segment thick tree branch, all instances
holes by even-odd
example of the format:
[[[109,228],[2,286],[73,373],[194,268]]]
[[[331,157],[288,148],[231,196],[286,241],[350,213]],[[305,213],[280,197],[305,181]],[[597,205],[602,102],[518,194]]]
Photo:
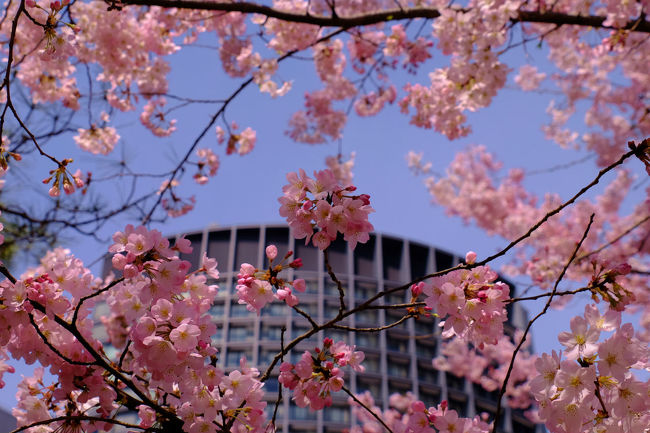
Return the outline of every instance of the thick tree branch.
[[[433,19],[438,18],[441,14],[439,10],[434,8],[399,8],[348,16],[342,16],[335,14],[326,16],[307,13],[298,13],[283,11],[267,6],[251,2],[243,2],[225,3],[210,1],[180,0],[122,0],[122,5],[158,6],[166,8],[205,10],[258,14],[271,18],[275,18],[283,21],[310,24],[322,27],[350,28],[360,26],[368,26],[386,22],[408,20],[418,18]],[[583,16],[552,12],[526,11],[517,11],[517,17],[510,19],[514,23],[520,22],[543,23],[562,25],[573,25],[609,29],[613,28],[605,25],[606,16]],[[639,32],[650,33],[650,21],[642,19],[629,21],[621,29]]]

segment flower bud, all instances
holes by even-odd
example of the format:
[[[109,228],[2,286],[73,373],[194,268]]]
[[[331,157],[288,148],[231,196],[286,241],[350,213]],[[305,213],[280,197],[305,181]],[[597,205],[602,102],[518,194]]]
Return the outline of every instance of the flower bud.
[[[274,245],[270,245],[268,246],[267,246],[265,251],[266,255],[270,262],[272,262],[277,256],[278,250],[277,252],[277,247]]]

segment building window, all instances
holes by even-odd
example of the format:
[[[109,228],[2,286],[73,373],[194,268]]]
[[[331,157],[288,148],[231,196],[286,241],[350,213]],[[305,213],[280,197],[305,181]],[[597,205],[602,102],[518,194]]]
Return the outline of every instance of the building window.
[[[214,318],[212,319],[220,318],[218,319],[223,318],[225,305],[222,303],[214,303],[210,309],[210,313],[209,314]]]
[[[245,341],[249,339],[253,338],[253,331],[252,327],[246,326],[230,325],[228,333],[228,339],[230,342],[235,341]]]
[[[220,272],[228,272],[232,270],[228,266],[229,247],[231,232],[230,230],[223,230],[221,231],[210,232],[208,236],[207,255],[212,258],[216,259],[217,263],[217,267]]]
[[[384,280],[401,281],[404,279],[401,274],[401,266],[403,245],[403,241],[392,238],[382,237],[383,276]]]
[[[271,376],[265,383],[264,381],[264,386],[263,388],[265,392],[272,393],[277,393],[279,388],[278,376]],[[271,404],[272,408],[274,405]]]
[[[408,338],[405,338],[405,336],[388,335],[386,339],[387,345],[387,349],[391,351],[406,353],[408,352]]]
[[[324,408],[323,413],[323,419],[328,422],[345,423],[350,423],[350,410],[348,406],[342,406],[332,405],[334,406]]]
[[[302,271],[318,271],[318,258],[319,250],[311,245],[305,245],[303,241],[298,238],[295,242],[295,252],[294,257],[290,258],[291,261],[294,258],[301,258],[303,265],[300,269]]]
[[[199,264],[201,257],[201,246],[202,234],[195,234],[184,237],[191,242],[192,249],[192,253],[179,253],[179,259],[188,261],[191,265],[190,270],[194,270],[199,268]]]
[[[427,275],[429,252],[429,248],[423,245],[411,243],[409,246],[409,250],[410,272],[411,272],[410,279],[413,279]]]
[[[362,332],[355,335],[355,341],[356,345],[361,347],[365,347],[377,350],[379,347],[379,342],[378,333]]]
[[[467,403],[465,399],[463,399],[453,396],[451,396],[448,400],[449,405],[449,409],[455,410],[457,412],[459,417],[463,417],[466,416]]]
[[[309,326],[303,326],[294,324],[292,328],[292,338],[294,339],[306,333],[311,329],[313,329]]]
[[[434,406],[440,403],[440,394],[438,390],[426,387],[419,386],[419,399],[428,407]]]
[[[438,383],[438,371],[433,368],[430,361],[427,364],[419,362],[417,372],[418,376],[418,380],[423,383],[434,384]]]
[[[464,391],[464,385],[465,381],[463,377],[459,377],[451,373],[447,372],[446,375],[446,382],[447,388],[452,389],[463,391]]]
[[[426,343],[422,340],[416,340],[416,353],[418,357],[424,358],[430,360],[436,356],[436,350],[435,341],[432,336],[431,338],[427,338]],[[435,344],[429,344],[433,342]]]
[[[287,306],[282,302],[273,302],[266,305],[261,311],[261,315],[266,316],[270,316],[277,317],[284,316],[288,313]]]
[[[354,265],[355,269],[354,273],[357,275],[367,277],[373,277],[376,275],[375,270],[375,261],[374,256],[376,236],[370,235],[369,241],[364,244],[357,244],[357,245],[354,251]]]
[[[378,288],[376,284],[367,282],[359,281],[357,279],[355,286],[355,299],[360,303],[364,302],[369,299],[373,296],[377,294]]]
[[[379,318],[377,310],[364,310],[355,315],[355,319],[357,324],[363,324],[375,326],[379,326]]]
[[[441,250],[435,249],[436,270],[438,271],[450,268],[453,266],[454,261],[454,257],[450,254]]]
[[[258,366],[265,368],[269,366],[273,360],[275,356],[279,353],[279,349],[278,351],[270,350],[260,350],[258,360]],[[279,365],[279,363],[276,367],[276,369]]]
[[[402,395],[406,394],[407,392],[411,391],[411,387],[409,384],[395,381],[391,380],[388,385],[388,392],[389,396],[396,393]]]
[[[363,362],[362,363],[366,368],[366,372],[371,373],[379,374],[380,372],[380,364],[379,357],[377,356],[371,356],[367,353],[365,358]]]
[[[251,312],[247,309],[245,304],[240,304],[236,302],[231,302],[230,315],[230,317],[245,317],[251,314]]]
[[[324,295],[329,296],[339,297],[338,285],[330,280],[329,277],[326,277],[324,287]],[[350,295],[347,287],[346,280],[340,279],[342,284],[342,288],[346,296]]]
[[[290,406],[290,418],[294,420],[316,420],[316,412],[312,411],[307,407],[301,407],[297,406],[292,402]]]
[[[339,234],[336,240],[331,243],[327,250],[328,251],[329,263],[336,275],[343,275],[348,272],[347,259],[347,243],[341,234]],[[327,272],[327,269],[324,262],[324,271]],[[362,245],[364,244],[358,244],[357,248]]]
[[[314,303],[315,304],[305,303],[300,303],[298,306],[302,311],[306,313],[311,317],[315,319],[319,318],[318,317],[318,305]],[[295,317],[303,317],[302,315],[297,312],[298,311],[293,310],[292,315]]]
[[[406,364],[401,363],[402,361],[401,359],[399,364],[394,358],[388,358],[387,368],[389,375],[402,378],[409,378],[410,374],[409,373],[409,367],[408,360]]]
[[[239,229],[236,234],[237,238],[236,241],[235,264],[236,269],[239,269],[242,263],[249,263],[257,267],[258,265],[258,253],[259,233],[259,229],[255,228],[253,229]]]
[[[240,364],[240,359],[245,356],[249,362],[252,358],[250,352],[242,350],[230,350],[230,348],[227,352],[226,363],[226,367],[238,367]]]
[[[266,228],[265,235],[265,247],[272,244],[276,246],[278,250],[278,257],[275,261],[276,264],[280,258],[281,259],[288,252],[289,248],[289,229],[285,227],[274,228],[273,227],[269,228]],[[268,269],[268,259],[264,253],[264,267]]]
[[[269,325],[261,324],[260,332],[260,336],[262,340],[281,341],[282,331],[282,326]]]
[[[357,376],[357,393],[362,393],[368,391],[375,399],[379,400],[381,397],[381,384],[380,380],[374,380],[367,378]]]

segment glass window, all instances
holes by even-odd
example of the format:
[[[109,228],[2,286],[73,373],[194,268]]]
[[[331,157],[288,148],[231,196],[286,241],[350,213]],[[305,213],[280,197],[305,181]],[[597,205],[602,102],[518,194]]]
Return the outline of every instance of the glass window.
[[[393,351],[405,353],[408,352],[408,338],[400,337],[392,335],[388,335],[386,339],[387,345],[388,350]]]
[[[231,302],[230,316],[233,317],[244,317],[253,314],[249,311],[248,311],[245,304],[240,304],[236,302]]]
[[[403,382],[397,382],[390,380],[388,386],[388,394],[391,395],[397,393],[403,395],[410,391],[411,391],[410,385],[402,383]]]
[[[310,280],[312,281],[306,281],[306,286],[305,293],[310,294],[318,294],[319,290],[318,282],[314,280]]]
[[[350,411],[349,407],[343,406],[333,406],[324,408],[323,413],[323,419],[329,422],[344,423],[349,423],[350,417]]]
[[[392,238],[382,237],[383,277],[385,280],[400,281],[404,280],[401,274],[401,265],[403,245],[403,241]]]
[[[390,358],[387,364],[387,369],[389,374],[393,376],[404,378],[408,378],[410,376],[409,371],[409,364],[407,363],[405,364],[393,362]]]
[[[228,260],[230,237],[230,230],[222,230],[220,231],[210,232],[208,236],[207,254],[208,256],[217,260],[217,269],[221,272],[227,272],[232,270],[228,268]]]
[[[288,252],[289,248],[289,229],[284,227],[276,228],[270,227],[272,228],[266,228],[265,237],[265,247],[272,244],[276,246],[278,250],[278,256],[273,263],[278,263],[281,258]],[[268,269],[268,260],[264,253],[264,267]]]
[[[331,303],[326,303],[324,307],[324,318],[325,320],[329,320],[334,318],[338,315],[339,311],[339,306],[337,302],[337,304]]]
[[[347,267],[347,242],[343,240],[343,236],[339,234],[336,240],[332,242],[328,248],[329,261],[330,265],[337,276],[340,276],[346,274],[348,270]],[[324,270],[327,271],[326,267],[324,265]],[[360,245],[364,244],[358,244],[357,249]]]
[[[357,245],[354,251],[354,260],[355,274],[360,276],[371,277],[375,277],[375,262],[374,258],[375,244],[376,236],[371,235],[368,242],[364,244],[357,244]]]
[[[377,399],[381,396],[381,382],[378,380],[373,380],[357,376],[357,393],[362,393],[368,390],[374,398]]]
[[[337,284],[331,281],[327,275],[325,278],[324,291],[324,295],[328,296],[332,296],[339,297],[339,292]],[[346,281],[342,279],[340,279],[342,286],[344,292],[347,297],[348,291]]]
[[[258,253],[259,229],[255,228],[253,229],[241,229],[237,230],[236,248],[235,257],[235,266],[237,270],[240,267],[242,263],[249,263],[257,267]]]
[[[367,353],[365,358],[363,362],[362,363],[366,368],[366,372],[370,373],[374,373],[376,374],[380,373],[380,361],[378,356],[369,356]]]
[[[249,361],[251,358],[250,352],[242,350],[227,350],[226,367],[236,367],[240,365],[240,359],[245,356]]]
[[[418,357],[420,357],[430,359],[434,358],[436,355],[436,349],[435,345],[423,344],[425,343],[415,340],[417,341],[416,346],[416,353]]]
[[[355,286],[355,299],[362,302],[365,301],[375,295],[378,291],[377,285],[374,283],[365,282],[357,280]]]
[[[317,304],[313,304],[307,303],[306,304],[300,303],[298,306],[302,311],[306,313],[311,317],[315,319],[319,318],[318,317],[318,306]],[[304,317],[294,310],[293,309],[292,315],[298,317]]]
[[[453,409],[457,412],[459,417],[463,417],[466,416],[466,411],[467,405],[465,400],[462,400],[454,397],[450,397],[448,400],[449,405],[449,409]]]
[[[366,332],[356,333],[355,339],[356,345],[362,347],[366,347],[375,349],[379,349],[379,341],[378,334],[374,333]]]
[[[312,411],[307,407],[301,408],[292,403],[290,407],[290,418],[296,420],[316,420],[316,412]]]
[[[421,277],[427,274],[429,248],[423,245],[411,243],[409,246],[410,264],[411,279]]]
[[[282,333],[282,326],[272,325],[266,325],[262,323],[260,329],[260,336],[262,340],[281,341]],[[285,337],[286,339],[286,332]]]
[[[278,377],[273,377],[272,375],[264,384],[263,390],[266,392],[273,393],[277,393],[279,388],[279,386]],[[272,408],[275,405],[271,404]]]
[[[228,337],[229,341],[244,341],[253,338],[253,327],[249,326],[230,325],[228,333]]]
[[[311,329],[311,327],[309,326],[302,326],[294,324],[292,328],[292,338],[294,339],[302,335],[303,335]]]
[[[435,384],[438,383],[438,371],[432,368],[431,364],[425,364],[419,363],[417,371],[418,376],[418,380],[423,383]]]
[[[435,249],[436,270],[438,271],[450,268],[453,266],[454,258],[451,254],[437,249]]]
[[[464,379],[463,377],[459,377],[451,373],[447,372],[446,375],[446,383],[448,388],[457,390],[464,391]]]
[[[304,240],[300,239],[296,239],[295,243],[295,247],[294,258],[298,258],[302,259],[303,266],[298,269],[305,271],[318,271],[318,258],[319,250],[311,245],[312,244],[306,245],[304,244]]]
[[[188,261],[191,265],[190,270],[194,270],[198,269],[201,256],[201,244],[202,234],[195,234],[184,237],[191,242],[192,249],[192,253],[182,253],[178,255],[180,259]]]
[[[339,330],[331,330],[329,329],[324,331],[326,336],[332,339],[335,343],[339,341],[343,341],[348,342],[349,340],[347,331]]]
[[[258,366],[263,369],[269,366],[278,352],[271,350],[260,350],[259,355],[258,362]]]
[[[355,319],[357,324],[362,324],[374,326],[379,326],[379,318],[377,310],[365,310],[360,312],[355,315]]]
[[[419,399],[424,402],[427,407],[436,406],[440,401],[440,393],[436,390],[423,387],[419,387]]]
[[[223,303],[214,303],[210,309],[210,315],[214,318],[222,318],[224,314],[224,309],[225,307]]]
[[[261,310],[261,314],[267,316],[273,316],[277,317],[282,316],[288,314],[288,307],[282,302],[273,302],[268,304]]]

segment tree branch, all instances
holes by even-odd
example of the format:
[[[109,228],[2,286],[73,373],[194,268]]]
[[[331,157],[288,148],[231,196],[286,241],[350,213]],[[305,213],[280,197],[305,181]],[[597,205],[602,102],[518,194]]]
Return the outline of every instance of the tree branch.
[[[355,15],[341,16],[337,14],[327,15],[315,15],[308,12],[304,13],[288,12],[252,2],[241,2],[225,3],[209,1],[183,0],[123,0],[122,5],[158,6],[168,8],[237,12],[262,15],[268,18],[275,18],[283,21],[316,25],[322,27],[336,27],[345,29],[360,26],[369,26],[386,22],[408,20],[419,18],[432,19],[438,18],[441,14],[438,9],[424,7],[391,9]],[[521,10],[510,21],[514,23],[525,22],[564,25],[573,25],[598,28],[611,29],[615,28],[604,25],[606,17],[602,16],[585,16],[551,12],[529,11]],[[650,22],[643,19],[628,21],[621,29],[646,33],[650,33]],[[456,8],[460,12],[468,12],[468,9]]]

